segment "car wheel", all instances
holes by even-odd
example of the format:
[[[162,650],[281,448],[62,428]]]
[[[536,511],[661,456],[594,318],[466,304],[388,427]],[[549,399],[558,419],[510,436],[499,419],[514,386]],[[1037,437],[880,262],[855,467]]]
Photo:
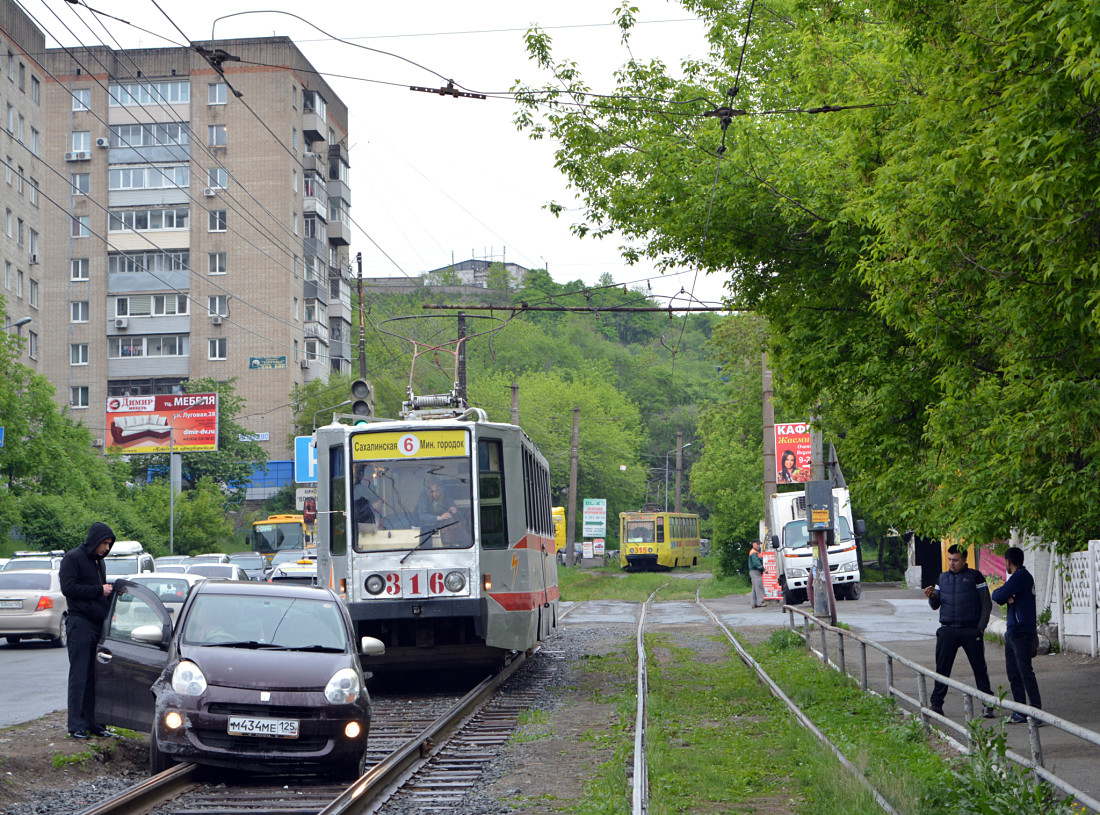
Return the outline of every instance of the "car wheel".
[[[149,736],[149,768],[151,773],[158,774],[174,766],[175,762],[171,757],[161,751],[157,742],[155,724]]]
[[[8,636],[4,639],[6,639],[7,643],[11,645],[14,645],[19,643],[21,639],[19,636]]]
[[[65,648],[67,645],[67,621],[64,615],[60,623],[58,635],[51,640],[51,646],[58,648]]]
[[[861,582],[849,583],[847,596],[849,600],[858,600],[861,596]]]
[[[338,770],[334,772],[334,777],[339,781],[350,783],[355,781],[365,774],[367,767],[367,758],[366,747],[356,762],[343,765]]]
[[[781,583],[781,587],[784,605],[796,605],[794,593],[788,589],[786,581],[782,579]]]

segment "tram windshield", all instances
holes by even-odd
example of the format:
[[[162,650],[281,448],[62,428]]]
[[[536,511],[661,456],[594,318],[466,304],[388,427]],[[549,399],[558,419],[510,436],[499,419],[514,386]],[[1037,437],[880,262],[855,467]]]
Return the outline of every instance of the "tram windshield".
[[[650,543],[655,542],[655,523],[653,519],[645,520],[631,520],[626,522],[626,543]]]
[[[352,547],[358,551],[468,548],[473,545],[472,522],[472,494],[469,459],[464,457],[355,462],[352,469],[351,510],[353,521],[351,525]]]

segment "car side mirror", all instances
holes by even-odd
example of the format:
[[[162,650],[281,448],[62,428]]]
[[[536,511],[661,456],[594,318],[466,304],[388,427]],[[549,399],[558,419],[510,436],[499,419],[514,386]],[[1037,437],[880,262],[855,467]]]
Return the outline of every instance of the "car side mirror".
[[[385,644],[380,640],[373,637],[363,637],[360,642],[360,653],[367,656],[382,656],[385,652]]]
[[[135,627],[131,633],[131,639],[138,642],[160,646],[164,641],[164,633],[162,625],[151,624]]]
[[[864,519],[857,519],[855,522],[855,533],[857,536],[861,536],[865,534],[866,530],[866,525]]]
[[[772,535],[770,539],[771,545],[772,550],[779,550],[779,539],[778,535]]]

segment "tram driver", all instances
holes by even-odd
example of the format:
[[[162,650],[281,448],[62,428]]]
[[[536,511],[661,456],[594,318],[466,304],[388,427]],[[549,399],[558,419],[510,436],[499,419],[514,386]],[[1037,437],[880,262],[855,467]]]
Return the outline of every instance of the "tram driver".
[[[462,546],[468,544],[469,540],[468,530],[461,514],[454,502],[446,494],[442,482],[433,478],[426,482],[425,489],[418,500],[415,514],[422,538],[426,538],[438,531],[443,546]]]

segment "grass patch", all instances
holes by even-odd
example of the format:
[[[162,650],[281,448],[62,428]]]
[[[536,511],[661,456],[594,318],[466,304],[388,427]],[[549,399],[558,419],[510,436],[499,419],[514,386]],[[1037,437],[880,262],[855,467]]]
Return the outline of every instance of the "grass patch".
[[[66,755],[59,752],[54,752],[51,757],[51,765],[57,771],[69,766],[79,765],[83,767],[91,760],[107,761],[113,755],[115,747],[114,743],[91,745],[89,749],[80,753]]]
[[[617,565],[590,569],[558,567],[559,588],[562,600],[576,602],[591,600],[618,600],[644,602],[654,590],[661,586],[660,600],[693,600],[697,589],[703,598],[715,598],[746,593],[751,589],[747,578],[739,575],[726,578],[714,577],[699,579],[692,574],[700,572],[710,572],[718,564],[706,557],[699,566],[690,570],[678,569],[667,572],[623,572]]]
[[[550,738],[554,735],[549,714],[541,709],[529,709],[520,713],[517,721],[518,727],[525,729],[514,731],[509,741],[515,743],[527,743]]]

